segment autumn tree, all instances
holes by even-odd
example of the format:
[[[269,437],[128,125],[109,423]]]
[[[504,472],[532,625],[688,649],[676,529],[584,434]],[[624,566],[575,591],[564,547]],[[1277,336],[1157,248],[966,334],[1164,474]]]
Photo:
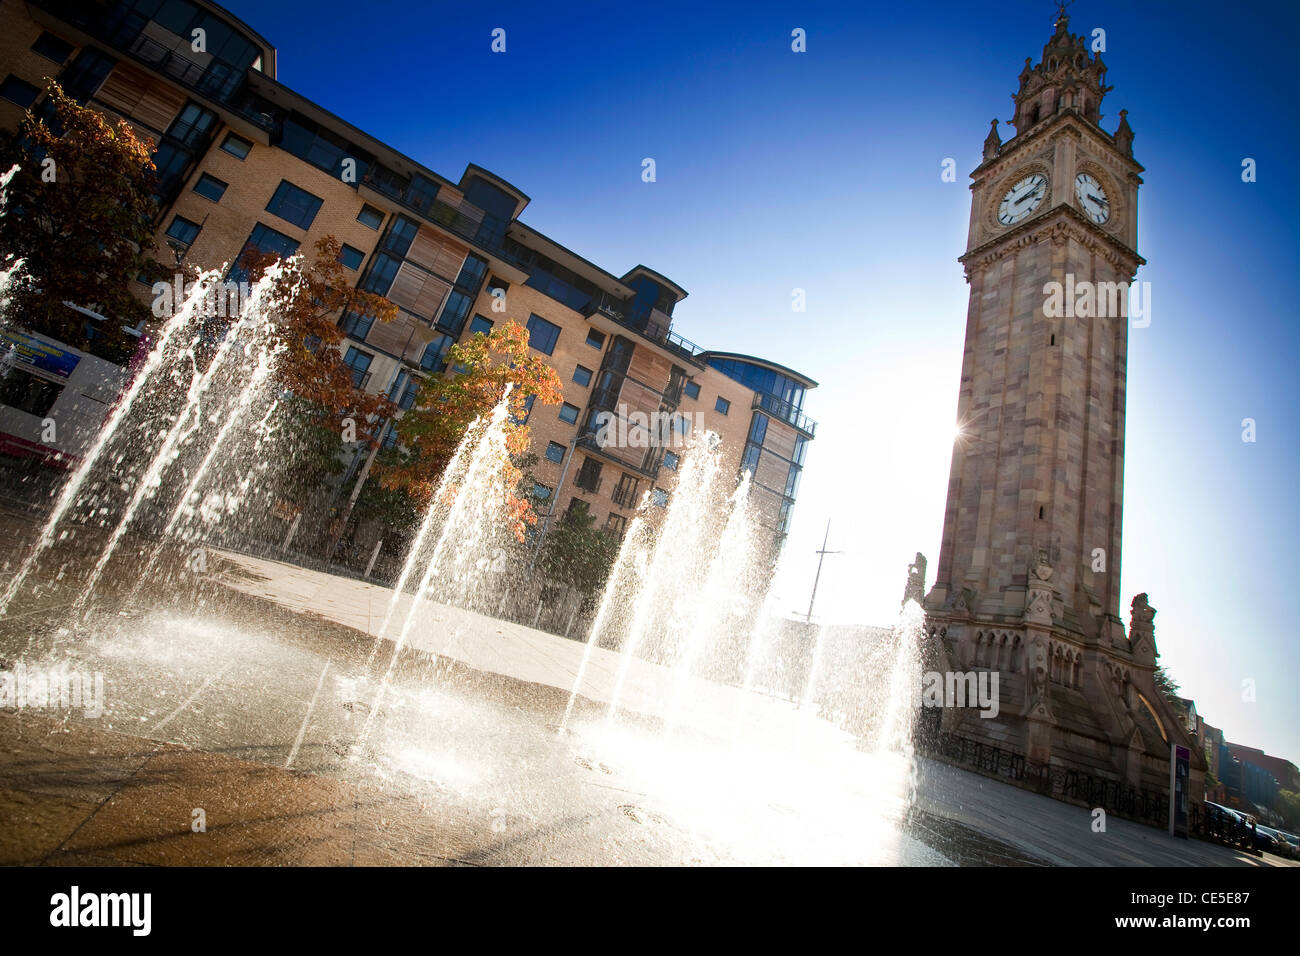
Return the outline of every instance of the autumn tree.
[[[352,369],[344,362],[345,331],[338,321],[349,312],[387,322],[396,317],[398,309],[384,297],[352,287],[340,261],[341,245],[333,236],[324,236],[314,244],[315,257],[296,256],[284,261],[276,255],[251,249],[237,263],[248,272],[250,283],[256,283],[273,264],[281,266],[271,291],[270,313],[275,319],[275,334],[284,351],[277,367],[278,380],[294,397],[319,409],[328,427],[342,432],[345,419],[353,420],[358,436],[366,432],[369,443],[379,441],[374,421],[391,416],[394,406],[381,394],[366,394],[357,387]]]
[[[92,346],[110,356],[122,359],[135,340],[123,330],[151,317],[149,304],[136,296],[132,286],[141,276],[152,282],[163,277],[166,269],[154,259],[155,173],[151,157],[155,145],[138,137],[123,119],[113,123],[96,110],[81,106],[51,81],[49,93],[52,121],[48,124],[29,110],[17,133],[0,132],[0,171],[21,167],[8,185],[6,214],[0,217],[0,268],[9,268],[18,259],[25,261],[20,280],[12,292],[10,318],[19,325],[87,350]],[[107,318],[87,331],[87,316],[64,303],[86,308]]]
[[[427,501],[465,433],[475,419],[490,414],[511,385],[505,444],[510,460],[504,463],[507,487],[512,489],[504,503],[513,534],[522,541],[526,528],[537,521],[528,497],[516,494],[522,475],[519,463],[529,448],[528,409],[534,401],[553,406],[561,401],[562,387],[556,371],[528,348],[528,331],[515,322],[499,324],[490,334],[479,333],[451,347],[446,358],[453,371],[451,375],[429,377],[420,388],[414,406],[397,419],[396,426],[400,447],[380,456],[378,474],[383,487],[404,490],[418,501]]]
[[[321,492],[328,477],[344,469],[341,453],[351,437],[358,452],[378,444],[380,425],[395,409],[383,394],[368,394],[357,387],[352,369],[344,363],[345,333],[338,320],[348,312],[372,316],[383,323],[396,317],[397,307],[383,297],[352,287],[339,260],[342,245],[331,235],[316,241],[313,257],[297,256],[284,260],[273,254],[250,250],[238,262],[254,285],[273,265],[279,268],[270,284],[268,314],[275,320],[272,334],[281,350],[275,379],[284,392],[278,407],[278,430],[289,437],[288,455],[278,465],[266,490],[303,508]]]

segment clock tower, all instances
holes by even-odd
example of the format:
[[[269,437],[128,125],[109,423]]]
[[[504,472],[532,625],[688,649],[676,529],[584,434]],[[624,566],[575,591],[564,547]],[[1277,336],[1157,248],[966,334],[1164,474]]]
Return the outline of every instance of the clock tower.
[[[1035,764],[1062,765],[1143,786],[1167,779],[1169,742],[1187,743],[1177,716],[1154,686],[1155,646],[1145,594],[1135,601],[1132,639],[1119,614],[1125,420],[1126,364],[1130,318],[1149,305],[1132,283],[1143,260],[1137,251],[1137,205],[1143,167],[1133,158],[1133,134],[1123,110],[1113,133],[1102,128],[1107,66],[1070,27],[1063,6],[1037,65],[1027,58],[1014,100],[1014,136],[1003,143],[994,120],[970,186],[972,197],[967,249],[961,259],[970,289],[954,447],[936,581],[925,602],[929,632],[950,669],[998,671],[1002,696],[999,716],[984,719],[964,710],[943,713],[944,729],[1018,751]]]

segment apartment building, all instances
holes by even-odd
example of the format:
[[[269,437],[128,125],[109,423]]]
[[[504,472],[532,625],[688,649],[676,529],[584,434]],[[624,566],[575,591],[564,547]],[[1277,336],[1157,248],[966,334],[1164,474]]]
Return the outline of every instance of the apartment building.
[[[380,324],[361,314],[339,316],[348,337],[345,356],[358,388],[388,394],[401,408],[410,408],[422,377],[447,373],[447,351],[455,341],[512,319],[530,329],[530,346],[547,357],[564,382],[564,403],[529,411],[539,499],[556,516],[584,506],[602,526],[621,533],[645,494],[664,505],[671,494],[681,450],[665,446],[653,423],[666,421],[682,436],[701,426],[720,434],[724,454],[754,474],[754,499],[761,519],[780,541],[788,527],[808,444],[817,426],[801,409],[812,378],[763,358],[701,348],[673,331],[673,313],[688,293],[672,280],[641,264],[616,276],[520,220],[530,198],[517,187],[473,163],[453,182],[330,113],[278,81],[275,49],[241,20],[203,0],[31,0],[0,2],[0,122],[13,129],[29,107],[40,111],[44,77],[53,76],[79,101],[126,120],[157,144],[160,248],[173,250],[179,263],[200,268],[229,267],[249,247],[289,255],[330,234],[343,243],[342,262],[362,288],[385,296],[401,309],[397,320]]]

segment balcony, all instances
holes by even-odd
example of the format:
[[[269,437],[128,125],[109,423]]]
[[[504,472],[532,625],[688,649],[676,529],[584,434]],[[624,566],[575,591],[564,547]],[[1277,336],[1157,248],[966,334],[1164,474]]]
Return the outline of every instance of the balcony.
[[[617,506],[626,509],[634,508],[638,500],[638,486],[636,482],[628,483],[620,482],[612,495],[612,499]]]
[[[582,310],[582,314],[589,318],[596,314],[604,317],[702,368],[706,365],[702,357],[705,351],[694,343],[672,331],[670,318],[655,308],[645,319],[639,321],[630,317],[627,303],[606,292],[602,292]]]
[[[755,394],[751,409],[759,409],[776,418],[786,422],[805,434],[810,438],[814,438],[817,423],[790,403],[766,393],[759,392]]]
[[[31,0],[32,6],[80,30],[91,38],[170,79],[186,89],[228,110],[269,133],[273,126],[273,118],[253,107],[245,90],[247,70],[212,58],[205,64],[142,33],[150,21],[138,13],[113,7],[59,0]]]
[[[482,223],[457,209],[435,198],[416,203],[399,182],[377,173],[378,166],[373,164],[362,179],[361,185],[379,194],[423,219],[436,225],[487,252],[492,256],[526,272],[527,266],[512,253],[506,251],[502,241],[483,229]]]

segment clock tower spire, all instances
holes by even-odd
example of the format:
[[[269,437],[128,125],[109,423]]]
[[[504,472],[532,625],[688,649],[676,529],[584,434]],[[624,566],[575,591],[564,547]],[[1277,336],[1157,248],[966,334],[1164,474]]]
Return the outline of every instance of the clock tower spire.
[[[1000,672],[1001,716],[987,720],[945,711],[945,726],[1023,752],[1030,761],[1072,764],[1100,776],[1156,786],[1155,762],[1168,759],[1170,738],[1179,736],[1178,722],[1153,684],[1154,635],[1136,653],[1120,616],[1119,586],[1129,313],[1150,306],[1132,282],[1144,261],[1137,251],[1137,201],[1143,167],[1132,157],[1132,132],[1124,112],[1114,134],[1102,128],[1106,66],[1070,28],[1063,4],[1038,63],[1026,59],[1014,98],[1013,137],[1002,143],[994,122],[971,180],[972,205],[964,267],[970,291],[955,439],[937,576],[926,603],[929,632],[954,670],[987,669]]]

